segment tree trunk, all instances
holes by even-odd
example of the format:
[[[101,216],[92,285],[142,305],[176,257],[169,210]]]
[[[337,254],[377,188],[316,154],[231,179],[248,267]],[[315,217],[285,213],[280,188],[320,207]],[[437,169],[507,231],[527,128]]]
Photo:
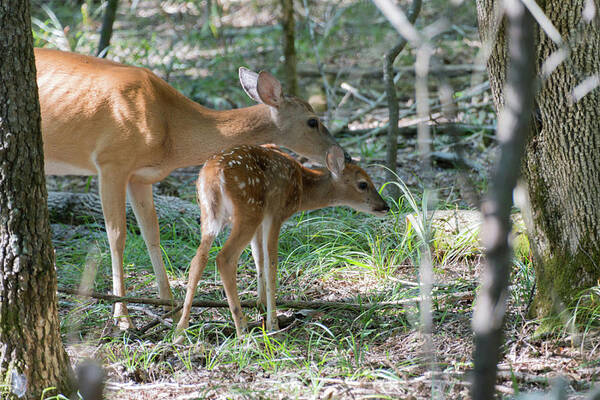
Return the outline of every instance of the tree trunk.
[[[570,47],[570,54],[543,82],[536,98],[535,123],[531,130],[521,171],[527,183],[531,213],[524,213],[534,257],[537,291],[532,310],[534,316],[548,315],[574,303],[579,292],[596,284],[600,275],[600,147],[600,91],[597,87],[579,100],[573,100],[573,90],[586,78],[600,72],[600,31],[597,23],[585,21],[582,16],[585,0],[548,0],[539,4]],[[488,63],[491,86],[497,110],[502,109],[504,103],[502,90],[506,74],[506,47],[502,23]],[[484,43],[492,37],[494,29],[493,12],[494,0],[477,0],[480,34]],[[543,62],[559,48],[538,26],[536,53],[538,73]],[[594,0],[597,12],[599,2]]]
[[[294,15],[293,0],[281,0],[282,10],[282,18],[281,22],[283,30],[283,47],[285,68],[286,90],[287,94],[298,96],[297,59],[295,45],[295,20]]]
[[[118,0],[108,0],[104,13],[102,25],[100,34],[100,38],[98,47],[97,56],[106,57],[107,52],[108,52],[107,48],[110,44],[110,40],[112,35],[113,30],[113,26],[116,15]]]
[[[9,376],[12,395],[29,399],[39,399],[45,388],[54,387],[61,393],[70,394],[74,389],[72,370],[60,336],[56,294],[57,286],[46,203],[46,191],[43,170],[43,152],[29,7],[29,0],[0,0],[0,85],[0,269],[0,375],[2,380]]]

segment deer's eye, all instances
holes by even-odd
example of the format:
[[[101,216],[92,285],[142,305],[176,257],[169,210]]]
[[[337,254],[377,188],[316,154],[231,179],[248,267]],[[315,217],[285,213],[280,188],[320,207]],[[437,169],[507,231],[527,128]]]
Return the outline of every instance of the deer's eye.
[[[312,128],[316,128],[318,125],[318,120],[315,118],[310,118],[307,122],[308,126]]]
[[[366,190],[368,187],[368,186],[367,182],[363,181],[360,181],[358,184],[358,189],[362,191]]]

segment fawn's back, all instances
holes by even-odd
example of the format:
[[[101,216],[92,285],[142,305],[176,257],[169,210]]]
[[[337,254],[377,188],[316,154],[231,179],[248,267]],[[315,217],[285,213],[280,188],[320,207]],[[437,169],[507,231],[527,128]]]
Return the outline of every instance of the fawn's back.
[[[215,234],[232,218],[255,216],[258,221],[266,217],[272,217],[282,222],[299,210],[315,209],[336,205],[346,205],[365,212],[377,215],[385,214],[388,208],[365,171],[357,165],[344,163],[343,154],[339,152],[337,160],[341,165],[335,166],[333,160],[328,167],[333,170],[338,169],[339,173],[335,175],[324,169],[308,169],[288,155],[271,146],[267,147],[244,145],[217,154],[206,163],[200,174],[197,185],[198,200],[202,208],[203,228]]]
[[[206,162],[200,173],[198,181],[198,200],[202,208],[202,220],[208,219],[206,225],[210,231],[217,233],[224,224],[238,213],[253,213],[261,219],[267,213],[286,219],[299,209],[302,193],[302,178],[301,165],[289,156],[279,151],[258,146],[239,146],[227,151],[219,153]]]

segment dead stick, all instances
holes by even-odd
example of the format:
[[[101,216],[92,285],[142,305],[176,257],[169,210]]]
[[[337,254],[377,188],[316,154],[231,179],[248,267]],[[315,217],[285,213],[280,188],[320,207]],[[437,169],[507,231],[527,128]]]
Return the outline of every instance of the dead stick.
[[[277,307],[287,309],[318,309],[327,308],[342,309],[358,311],[375,308],[379,309],[400,308],[405,305],[421,301],[421,296],[392,302],[364,303],[352,303],[320,301],[277,301]],[[94,292],[81,292],[75,289],[60,287],[58,289],[59,293],[99,299],[113,303],[117,302],[130,303],[145,304],[161,306],[178,306],[184,302],[175,300],[174,301],[139,297],[122,297]],[[192,307],[220,308],[224,308],[228,307],[228,303],[224,301],[202,300],[193,300]],[[469,291],[468,292],[446,293],[434,297],[438,300],[449,297],[456,298],[460,298],[473,296],[473,292]],[[256,301],[242,301],[241,306],[247,308],[253,308],[257,307]]]

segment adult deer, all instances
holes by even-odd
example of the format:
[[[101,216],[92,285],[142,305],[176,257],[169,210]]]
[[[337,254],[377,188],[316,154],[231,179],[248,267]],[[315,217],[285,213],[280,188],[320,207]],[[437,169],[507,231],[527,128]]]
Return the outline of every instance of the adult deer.
[[[188,327],[191,306],[198,281],[207,263],[209,251],[216,236],[225,224],[231,223],[231,232],[216,260],[235,325],[237,334],[241,335],[248,325],[242,313],[237,290],[237,263],[242,250],[251,242],[252,253],[258,273],[258,299],[267,311],[267,330],[278,330],[278,325],[275,304],[276,299],[278,238],[281,226],[296,211],[316,209],[336,205],[347,205],[357,210],[380,216],[385,215],[389,208],[377,191],[368,175],[357,165],[345,163],[344,154],[339,147],[332,147],[327,154],[326,163],[329,171],[308,169],[282,152],[258,146],[240,146],[214,156],[204,164],[197,182],[197,194],[201,209],[202,225],[201,243],[191,263],[183,312],[177,327],[178,334]],[[183,337],[179,336],[175,341],[181,341]]]
[[[129,66],[84,55],[45,49],[36,49],[35,54],[41,110],[46,174],[99,175],[99,189],[111,254],[114,295],[124,296],[123,255],[126,232],[125,207],[127,192],[149,253],[162,299],[173,299],[161,254],[158,222],[153,202],[151,185],[161,180],[176,168],[202,164],[213,153],[240,144],[277,143],[318,162],[324,162],[327,149],[337,144],[310,106],[301,99],[285,96],[277,79],[264,70],[258,74],[244,68],[239,69],[240,82],[247,94],[259,104],[251,107],[224,111],[208,109],[188,99],[147,69]],[[113,315],[122,329],[133,327],[125,304],[117,303]]]

